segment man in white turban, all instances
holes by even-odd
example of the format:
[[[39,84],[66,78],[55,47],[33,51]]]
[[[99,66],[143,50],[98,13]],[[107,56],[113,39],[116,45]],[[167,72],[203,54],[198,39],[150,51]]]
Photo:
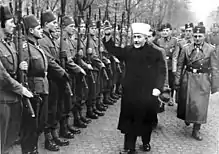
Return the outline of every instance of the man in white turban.
[[[126,69],[126,73],[124,79],[122,83],[123,89],[121,104],[121,110],[119,120],[118,129],[125,135],[124,140],[124,151],[120,152],[123,153],[134,154],[135,150],[136,140],[138,136],[142,137],[144,151],[150,151],[150,141],[152,130],[152,125],[156,119],[158,106],[159,104],[157,99],[162,91],[164,85],[166,70],[165,60],[163,57],[162,52],[155,48],[147,42],[147,37],[150,33],[150,25],[143,23],[133,23],[131,26],[133,35],[132,36],[133,40],[133,44],[124,48],[117,47],[115,46],[111,35],[106,35],[103,41],[105,46],[108,51],[114,55],[119,59],[125,61]]]

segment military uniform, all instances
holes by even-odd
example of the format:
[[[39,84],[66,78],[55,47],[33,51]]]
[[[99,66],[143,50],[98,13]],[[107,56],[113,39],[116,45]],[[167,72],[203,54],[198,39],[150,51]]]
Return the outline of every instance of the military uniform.
[[[58,151],[59,149],[57,145],[61,146],[65,146],[69,144],[69,142],[65,140],[60,140],[58,132],[58,123],[63,119],[61,118],[65,116],[63,112],[63,99],[62,95],[64,90],[64,86],[65,84],[69,79],[68,80],[68,75],[64,69],[60,67],[60,57],[59,46],[56,38],[52,37],[51,33],[48,31],[44,29],[44,34],[43,38],[38,40],[39,43],[46,55],[48,59],[52,61],[52,64],[57,68],[55,69],[50,69],[50,65],[49,64],[48,72],[49,86],[50,86],[49,90],[48,109],[48,118],[47,125],[45,129],[45,145],[46,149],[53,151]],[[51,11],[47,11],[42,14],[42,24],[56,20],[56,18],[55,17]]]
[[[174,73],[175,70],[173,69],[174,67],[174,59],[178,59],[174,57],[178,56],[176,54],[176,53],[178,45],[177,43],[177,39],[174,37],[169,36],[167,37],[163,37],[159,39],[158,40],[157,42],[158,46],[164,49],[165,49],[166,54],[166,58],[168,69],[168,77],[169,87],[171,88],[171,92],[173,96],[173,91]],[[170,28],[171,30],[171,26],[168,24],[164,25],[162,25],[162,29]],[[171,105],[172,107],[173,103],[172,100],[171,102],[170,100],[169,105]]]
[[[0,63],[1,68],[0,79],[1,83],[0,84],[0,94],[1,92],[0,98],[0,102],[1,132],[1,152],[4,154],[18,137],[20,125],[21,123],[22,107],[21,100],[22,89],[22,85],[17,82],[17,66],[18,62],[17,57],[17,53],[14,48],[12,44],[7,43],[5,40],[1,39],[0,44],[0,57],[1,65]]]
[[[76,64],[78,55],[77,52],[77,42],[72,39],[72,34],[70,35],[67,31],[63,31],[63,49],[66,53],[67,58],[66,59],[66,68],[71,76],[72,81],[71,82],[72,86],[72,90],[74,94],[73,105],[72,109],[71,110],[74,116],[74,125],[80,128],[86,128],[87,126],[86,124],[91,122],[91,120],[86,119],[82,114],[81,112],[83,103],[82,104],[83,96],[83,87],[85,86],[83,82],[84,75],[81,71],[83,70],[80,66]],[[74,24],[74,22],[71,17],[67,16],[66,15],[63,19],[63,25],[66,26]],[[75,129],[75,128],[68,126],[71,132],[78,134],[80,131]],[[77,60],[80,61],[80,59]]]
[[[215,52],[215,48],[211,45],[207,43],[203,42],[202,44],[198,45],[194,43],[188,44],[183,48],[178,61],[178,65],[176,75],[175,84],[179,86],[179,100],[177,110],[177,117],[190,123],[194,123],[193,132],[193,136],[198,140],[202,140],[199,133],[200,128],[201,124],[206,123],[207,119],[207,112],[209,101],[210,91],[212,94],[218,91],[219,87],[219,81],[218,60]],[[183,74],[183,70],[185,70]]]
[[[8,153],[9,148],[13,145],[14,141],[18,138],[20,128],[22,111],[21,97],[22,97],[23,86],[16,81],[18,78],[17,74],[18,70],[18,55],[14,45],[9,37],[5,36],[8,35],[2,31],[4,30],[0,29],[1,30],[0,49],[0,115],[1,145],[1,153],[3,154]],[[1,6],[1,16],[5,17],[0,19],[2,23],[6,22],[6,20],[12,19],[13,16],[9,10],[9,8],[5,6]],[[1,24],[1,28],[5,28],[3,26],[3,24]]]
[[[43,50],[42,50],[34,39],[28,38],[27,43],[28,44],[23,46],[25,46],[24,51],[24,60],[28,62],[28,74],[27,72],[28,80],[28,84],[30,89],[34,94],[34,98],[31,99],[31,103],[34,109],[36,116],[36,118],[34,119],[27,115],[27,111],[23,113],[23,122],[21,136],[22,134],[21,143],[22,151],[24,154],[28,152],[33,152],[37,150],[38,140],[40,133],[44,131],[45,125],[47,123],[48,109],[48,103],[49,85],[47,77],[48,65],[47,57],[45,55]]]

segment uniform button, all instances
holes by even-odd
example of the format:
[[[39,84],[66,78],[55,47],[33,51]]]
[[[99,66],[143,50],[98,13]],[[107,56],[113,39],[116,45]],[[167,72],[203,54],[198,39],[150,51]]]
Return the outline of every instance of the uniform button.
[[[201,66],[203,65],[202,63]]]

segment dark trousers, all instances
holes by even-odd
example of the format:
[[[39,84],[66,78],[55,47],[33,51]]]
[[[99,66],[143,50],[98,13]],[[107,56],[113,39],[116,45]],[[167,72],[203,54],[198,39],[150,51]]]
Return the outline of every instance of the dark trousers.
[[[174,83],[174,75],[172,71],[173,70],[168,70],[168,78],[169,86],[171,89],[171,96],[173,95],[174,87],[173,89]]]
[[[89,71],[88,75],[89,74],[87,77],[87,81],[89,89],[88,92],[87,105],[86,103],[87,107],[90,107],[94,105],[96,101],[97,95],[97,91],[96,93],[97,87],[97,82],[98,72],[96,71],[92,71],[93,77],[93,81],[90,73]]]
[[[124,140],[124,149],[127,150],[135,150],[136,143],[137,137],[138,136],[133,133],[127,133],[126,135],[125,133]],[[145,131],[146,132],[142,135],[141,136],[142,141],[143,145],[148,144],[150,143],[152,130],[152,125],[149,125]]]
[[[7,102],[3,104],[0,103],[0,128],[1,134],[0,138],[1,144],[1,152],[2,154],[7,153],[9,149],[13,144],[14,142],[18,137],[20,129],[21,119],[22,111],[22,107],[21,102],[12,103],[8,103],[8,105]]]
[[[47,121],[48,107],[48,95],[44,94],[40,94],[39,97],[35,97],[31,99],[31,103],[35,113],[36,117],[37,118],[32,118],[29,113],[27,108],[24,108],[24,111],[22,117],[21,137],[21,146],[22,152],[30,152],[35,150],[36,149],[37,149],[38,142],[38,138],[41,132],[43,132],[45,126]]]
[[[57,83],[51,80],[49,80],[49,88],[50,86],[49,90],[48,103],[48,119],[46,124],[48,124],[45,127],[45,133],[47,133],[52,132],[50,131],[58,128],[58,122],[60,121],[62,113],[62,108],[59,108],[58,104],[60,100],[59,89],[59,87]]]

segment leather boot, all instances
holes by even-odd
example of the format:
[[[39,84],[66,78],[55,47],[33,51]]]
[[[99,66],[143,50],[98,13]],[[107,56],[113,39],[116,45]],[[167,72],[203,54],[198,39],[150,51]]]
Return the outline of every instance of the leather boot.
[[[98,115],[97,114],[93,112],[93,110],[91,106],[90,105],[87,109],[86,117],[89,118],[94,119],[98,119]]]
[[[75,126],[79,128],[86,128],[87,127],[87,123],[86,125],[80,118],[80,115],[78,110],[77,110],[73,112],[74,118],[74,126]]]
[[[60,150],[58,145],[54,142],[53,138],[50,132],[48,132],[44,134],[45,136],[45,149],[49,150],[50,151],[59,151]]]
[[[101,105],[101,99],[97,99],[96,104],[96,109],[100,111],[106,111],[106,108]]]
[[[68,124],[68,129],[71,133],[76,134],[80,134],[81,132],[81,130],[79,129],[77,129],[72,126],[69,126]]]
[[[60,131],[59,132],[61,137],[68,139],[73,139],[74,138],[74,134],[73,133],[69,131],[68,126],[68,118],[62,118],[64,119],[60,120]]]
[[[202,141],[203,139],[200,133],[200,130],[201,124],[198,124],[194,123],[193,128],[192,137],[199,141]]]
[[[110,97],[113,99],[118,100],[120,97],[114,93],[111,93]]]
[[[85,117],[83,115],[81,111],[82,110],[79,110],[80,120],[85,123],[88,124],[92,122],[92,120]]]
[[[52,132],[53,140],[58,146],[65,146],[69,145],[69,141],[65,140],[61,140],[59,137],[57,128],[56,130],[55,128]]]
[[[99,116],[103,116],[106,115],[102,112],[97,110],[96,105],[96,103],[93,103],[93,112]],[[95,102],[96,102],[96,101],[95,100]]]

